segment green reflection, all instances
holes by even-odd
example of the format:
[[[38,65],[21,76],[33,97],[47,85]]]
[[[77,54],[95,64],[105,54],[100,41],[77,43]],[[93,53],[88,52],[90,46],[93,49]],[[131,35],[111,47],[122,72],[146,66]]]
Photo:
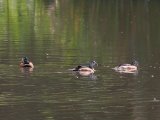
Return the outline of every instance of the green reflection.
[[[2,52],[1,51],[0,55],[7,54],[12,57],[15,52],[18,56],[22,54],[26,54],[32,56],[35,60],[34,56],[38,53],[42,53],[45,57],[45,53],[66,56],[76,56],[78,61],[84,61],[97,58],[101,61],[105,61],[104,60],[112,62],[114,58],[111,57],[119,57],[127,55],[125,59],[139,58],[143,60],[145,56],[152,51],[151,42],[153,39],[158,42],[159,36],[156,36],[159,30],[154,28],[159,25],[158,21],[159,17],[156,12],[160,9],[155,5],[158,5],[159,1],[148,1],[146,0],[137,2],[132,0],[128,1],[111,1],[100,0],[102,1],[94,0],[90,1],[80,0],[82,1],[68,0],[65,1],[61,0],[50,0],[46,1],[42,0],[23,0],[19,1],[15,0],[1,0],[0,15],[1,15],[0,24],[1,28],[0,32],[1,34],[0,39],[2,47],[6,46],[2,49],[6,50],[6,53]],[[157,20],[151,19],[155,17],[153,16],[157,16]],[[65,49],[74,50],[71,52],[69,52]],[[150,32],[149,28],[150,30],[156,32]],[[142,53],[140,52],[142,49]]]

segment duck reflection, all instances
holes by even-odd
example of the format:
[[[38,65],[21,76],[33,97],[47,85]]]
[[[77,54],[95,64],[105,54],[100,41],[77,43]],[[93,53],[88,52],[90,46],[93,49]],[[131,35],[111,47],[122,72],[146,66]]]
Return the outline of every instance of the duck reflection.
[[[29,67],[20,67],[20,71],[23,73],[32,73],[33,72],[33,68]]]
[[[73,71],[72,74],[77,78],[88,78],[92,80],[98,79],[97,78],[97,76],[93,73],[85,71]]]

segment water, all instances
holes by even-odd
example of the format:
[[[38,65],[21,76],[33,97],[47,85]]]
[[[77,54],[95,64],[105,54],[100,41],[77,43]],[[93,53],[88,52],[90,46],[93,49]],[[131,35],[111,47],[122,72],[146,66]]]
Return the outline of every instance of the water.
[[[159,112],[160,108],[159,102],[160,98],[160,85],[159,76],[160,70],[159,53],[160,38],[159,34],[160,28],[160,19],[159,8],[160,2],[157,0],[149,0],[137,1],[129,0],[127,1],[99,0],[35,0],[0,0],[0,70],[0,118],[4,120],[68,120],[136,120],[160,120]],[[83,76],[73,73],[68,70],[79,64],[87,62],[91,60],[96,60],[99,66],[95,68],[96,72],[92,75],[88,76]],[[115,72],[112,68],[122,63],[129,63],[133,60],[137,60],[140,65],[139,70],[137,74],[123,74]],[[19,62],[23,56],[28,56],[35,66],[33,71],[19,68]]]

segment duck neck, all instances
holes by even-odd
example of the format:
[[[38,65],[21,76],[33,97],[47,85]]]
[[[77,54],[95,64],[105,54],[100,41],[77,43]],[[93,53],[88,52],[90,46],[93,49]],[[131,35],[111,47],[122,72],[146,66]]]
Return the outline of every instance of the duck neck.
[[[93,65],[89,65],[89,68],[94,69]]]

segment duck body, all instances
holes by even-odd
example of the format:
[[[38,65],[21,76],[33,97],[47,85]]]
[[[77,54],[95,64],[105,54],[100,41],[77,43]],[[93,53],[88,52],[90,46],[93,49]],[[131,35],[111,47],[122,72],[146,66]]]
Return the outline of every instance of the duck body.
[[[94,61],[92,61],[87,65],[79,65],[75,68],[72,70],[75,71],[85,74],[90,74],[95,72],[94,67],[95,65],[99,65]]]
[[[34,68],[34,66],[32,62],[28,60],[28,58],[27,57],[23,57],[20,63],[20,67],[25,67]]]
[[[118,72],[127,73],[134,73],[138,71],[138,63],[139,62],[135,61],[130,64],[122,64],[118,66],[117,66],[114,68],[113,69]]]
[[[20,67],[29,67],[33,68],[34,66],[32,62],[27,63],[29,64],[20,63]]]
[[[94,71],[94,68],[91,68],[87,66],[79,66],[81,65],[78,66],[74,69],[72,70],[75,71],[80,72],[85,74],[86,73],[94,73],[95,69]]]
[[[132,72],[133,71],[137,71],[137,66],[136,66],[129,64],[124,64],[122,65],[121,65],[117,67],[116,66],[116,70],[121,71],[128,71]]]

